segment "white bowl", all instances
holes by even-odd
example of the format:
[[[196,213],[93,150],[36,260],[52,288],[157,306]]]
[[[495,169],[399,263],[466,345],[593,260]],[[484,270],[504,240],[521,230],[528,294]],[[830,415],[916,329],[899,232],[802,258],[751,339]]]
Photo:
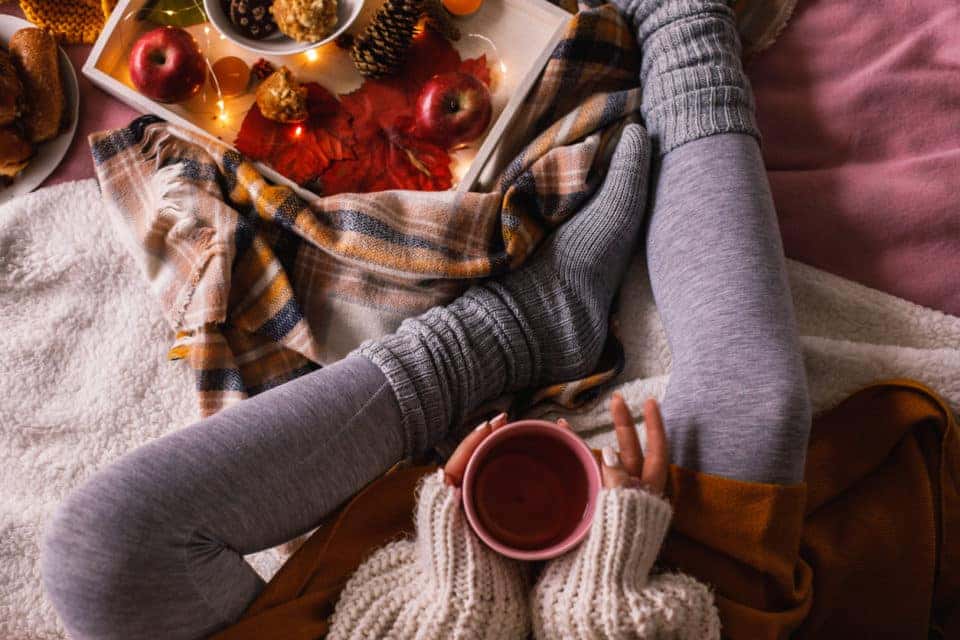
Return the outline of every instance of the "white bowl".
[[[263,54],[280,56],[300,53],[320,46],[332,41],[351,26],[362,10],[364,0],[338,0],[338,22],[335,30],[325,38],[316,42],[298,42],[278,32],[264,39],[254,39],[246,37],[238,31],[224,11],[220,0],[204,0],[204,9],[211,23],[228,39],[244,49]]]

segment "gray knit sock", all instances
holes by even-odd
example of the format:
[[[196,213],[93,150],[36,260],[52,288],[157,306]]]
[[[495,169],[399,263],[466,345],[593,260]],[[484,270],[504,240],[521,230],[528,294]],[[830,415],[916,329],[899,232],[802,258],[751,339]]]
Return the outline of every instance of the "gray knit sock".
[[[740,60],[741,47],[730,2],[726,0],[612,0],[635,26],[642,53],[641,80],[643,92],[642,113],[651,138],[661,155],[687,142],[718,133],[745,133],[759,139],[759,131],[755,122],[752,92]]]
[[[599,359],[606,338],[609,310],[638,238],[646,201],[650,148],[645,130],[640,125],[628,125],[624,130],[602,186],[587,205],[548,239],[523,268],[502,278],[476,286],[445,307],[437,307],[416,318],[405,320],[396,333],[362,345],[358,352],[378,365],[392,385],[402,412],[409,456],[433,445],[483,403],[508,392],[579,378],[591,373]]]

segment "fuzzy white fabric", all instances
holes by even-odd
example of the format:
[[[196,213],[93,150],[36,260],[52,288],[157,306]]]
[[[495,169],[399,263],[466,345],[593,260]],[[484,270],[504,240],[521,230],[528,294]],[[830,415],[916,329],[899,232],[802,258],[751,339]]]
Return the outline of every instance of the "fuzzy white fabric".
[[[157,302],[103,206],[95,179],[54,186],[16,199],[0,207],[0,388],[0,615],[0,637],[4,640],[51,640],[65,637],[61,626],[41,590],[37,559],[41,527],[67,492],[102,467],[138,445],[197,420],[198,410],[192,374],[185,365],[168,362],[165,354],[174,338]],[[282,561],[276,554],[264,554],[255,565],[261,573],[271,573]]]
[[[42,190],[0,206],[0,359],[0,550],[0,637],[4,640],[60,640],[63,631],[41,592],[37,571],[38,541],[43,522],[70,489],[124,452],[194,420],[197,415],[192,376],[187,367],[165,360],[172,335],[143,277],[104,210],[95,181],[87,180]],[[955,408],[960,407],[960,318],[945,315],[794,262],[788,263],[815,410],[824,410],[866,384],[886,378],[910,376],[938,390]],[[662,397],[669,368],[669,351],[650,292],[642,255],[635,259],[622,295],[621,332],[629,357],[620,388],[636,414],[647,396]],[[596,445],[611,442],[605,399],[570,418]],[[282,553],[266,552],[251,559],[261,575],[269,576],[282,562]]]

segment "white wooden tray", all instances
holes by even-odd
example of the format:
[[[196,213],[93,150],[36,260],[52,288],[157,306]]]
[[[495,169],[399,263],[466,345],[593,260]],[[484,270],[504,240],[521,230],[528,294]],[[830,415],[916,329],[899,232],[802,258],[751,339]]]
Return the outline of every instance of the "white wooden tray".
[[[501,167],[485,166],[562,35],[571,15],[545,0],[486,0],[474,15],[455,20],[463,35],[454,46],[464,59],[486,54],[494,73],[493,99],[494,122],[483,139],[471,147],[453,153],[453,172],[460,191],[486,187]],[[252,93],[225,100],[222,110],[208,91],[182,104],[160,104],[139,93],[131,84],[127,62],[128,52],[138,36],[156,25],[136,19],[137,14],[149,0],[120,0],[81,70],[93,83],[133,107],[194,131],[232,144],[245,114],[255,99]],[[221,36],[210,23],[188,27],[211,62],[225,55],[234,55],[252,64],[262,56],[276,65],[285,64],[300,80],[317,82],[335,94],[345,94],[359,87],[363,79],[353,66],[348,53],[332,43],[307,52],[290,56],[264,56],[241,48]],[[381,4],[381,0],[367,0],[362,13],[348,32],[359,34]],[[289,185],[305,196],[314,196],[269,167],[258,162],[259,169],[272,180]]]

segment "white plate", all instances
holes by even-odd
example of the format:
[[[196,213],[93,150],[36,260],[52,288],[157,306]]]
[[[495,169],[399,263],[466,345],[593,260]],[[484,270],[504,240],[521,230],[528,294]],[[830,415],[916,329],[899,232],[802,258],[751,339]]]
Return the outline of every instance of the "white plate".
[[[35,153],[28,166],[6,187],[0,187],[0,204],[20,195],[28,193],[38,187],[57,167],[67,152],[75,134],[78,120],[79,92],[77,78],[72,64],[63,50],[59,49],[60,72],[65,96],[65,107],[69,123],[67,130],[54,138],[37,146]],[[0,44],[6,47],[12,35],[21,29],[35,26],[25,20],[12,16],[0,15]]]
[[[248,50],[268,55],[291,55],[313,49],[332,41],[348,29],[357,18],[363,8],[364,0],[339,0],[337,8],[338,18],[337,28],[325,38],[316,42],[299,42],[279,33],[263,39],[254,39],[246,37],[239,33],[223,10],[220,0],[204,0],[204,8],[209,21],[227,38],[239,46]]]

